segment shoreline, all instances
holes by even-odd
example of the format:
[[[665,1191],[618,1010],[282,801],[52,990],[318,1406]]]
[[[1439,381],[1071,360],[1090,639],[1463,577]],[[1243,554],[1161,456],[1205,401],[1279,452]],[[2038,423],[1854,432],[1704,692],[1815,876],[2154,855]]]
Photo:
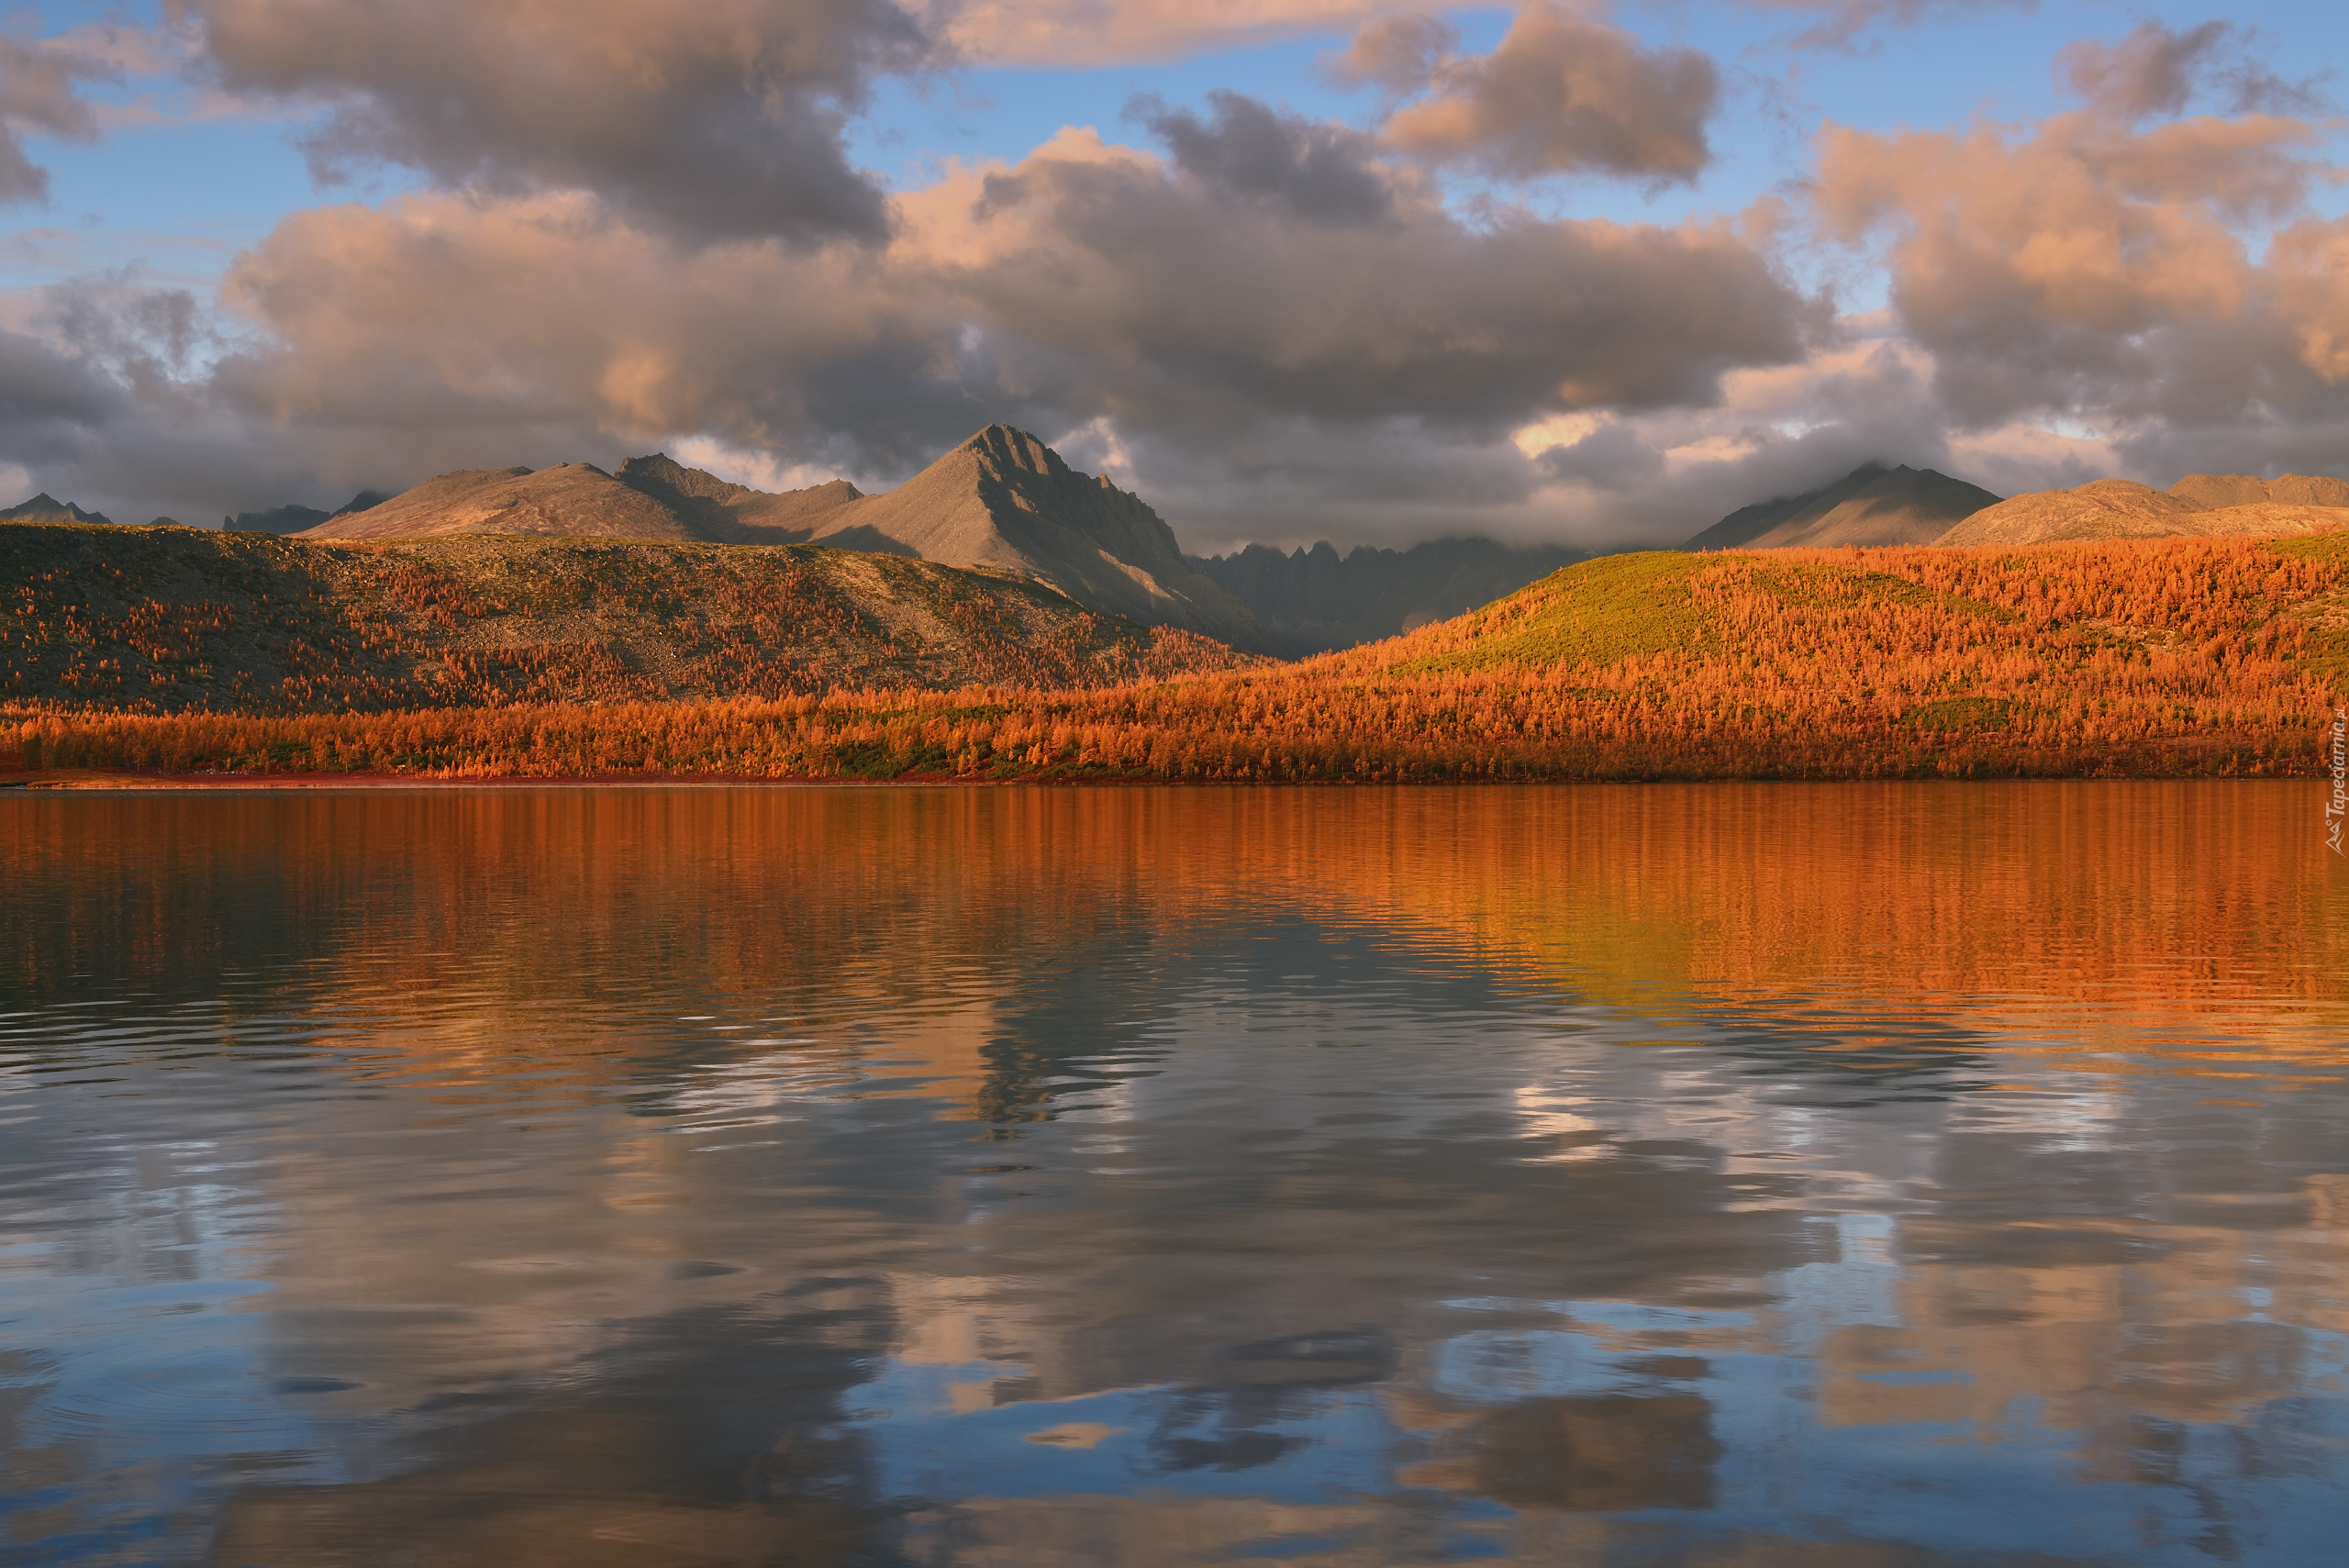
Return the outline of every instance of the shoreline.
[[[58,770],[0,775],[0,795],[74,793],[224,794],[551,789],[573,790],[783,788],[800,789],[917,788],[1005,789],[1051,787],[1123,788],[1548,788],[1741,784],[1831,785],[1875,784],[1983,785],[2194,783],[2325,784],[2326,773],[2268,773],[1885,774],[1791,777],[1751,774],[1523,779],[1267,779],[1043,776],[985,778],[943,774],[873,778],[809,775],[646,774],[444,777],[372,773],[230,774]]]

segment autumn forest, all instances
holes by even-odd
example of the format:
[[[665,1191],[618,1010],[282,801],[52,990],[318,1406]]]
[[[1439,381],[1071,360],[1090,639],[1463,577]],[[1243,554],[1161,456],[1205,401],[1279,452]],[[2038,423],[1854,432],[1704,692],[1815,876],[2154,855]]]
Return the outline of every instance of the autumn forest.
[[[2008,547],[1631,553],[1579,562],[1472,614],[1361,648],[1285,664],[1085,610],[1038,585],[916,562],[822,550],[462,541],[334,548],[227,535],[187,549],[188,530],[16,529],[11,535],[72,531],[87,562],[18,573],[0,617],[0,767],[35,779],[83,772],[255,775],[1380,781],[2315,774],[2328,763],[2326,727],[2349,678],[2349,547],[2339,535],[2285,541],[2188,538]],[[152,558],[181,549],[173,579]]]

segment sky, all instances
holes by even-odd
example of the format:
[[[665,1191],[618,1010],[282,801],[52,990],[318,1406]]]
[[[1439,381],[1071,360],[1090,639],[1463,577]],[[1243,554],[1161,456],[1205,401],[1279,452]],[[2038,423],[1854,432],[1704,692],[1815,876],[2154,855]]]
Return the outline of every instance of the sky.
[[[0,506],[41,490],[128,522],[342,501],[458,468],[618,461],[656,449],[763,489],[843,478],[884,490],[989,422],[1014,423],[1152,503],[1192,550],[1484,535],[1517,542],[1676,542],[1742,504],[1815,487],[1869,460],[1937,468],[2005,495],[2117,475],[2164,486],[2190,472],[2349,473],[2349,6],[2005,0],[1670,0],[1456,6],[1288,0],[161,0],[161,4],[18,6],[0,28]]]

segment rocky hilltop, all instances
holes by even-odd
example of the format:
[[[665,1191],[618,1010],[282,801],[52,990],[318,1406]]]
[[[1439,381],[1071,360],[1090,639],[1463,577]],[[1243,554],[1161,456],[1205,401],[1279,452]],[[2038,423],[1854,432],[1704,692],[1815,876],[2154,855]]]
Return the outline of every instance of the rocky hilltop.
[[[1871,462],[1827,487],[1789,497],[1780,497],[1740,508],[1691,539],[1683,548],[1692,550],[1920,544],[1933,542],[1954,523],[2000,501],[1995,494],[1930,469],[1890,468]]]
[[[2290,473],[2272,482],[2251,476],[2196,474],[2186,477],[2165,492],[2132,481],[2104,478],[2077,487],[2022,495],[1971,515],[1933,541],[1950,546],[2034,543],[2075,539],[2171,537],[2270,537],[2328,532],[2349,525],[2349,481]]]
[[[1257,543],[1229,555],[1191,559],[1192,565],[1237,597],[1294,652],[1303,654],[1343,649],[1408,632],[1500,598],[1560,568],[1586,558],[1586,552],[1565,545],[1514,549],[1483,538],[1432,540],[1401,550],[1358,546],[1342,556],[1326,540],[1288,553]]]

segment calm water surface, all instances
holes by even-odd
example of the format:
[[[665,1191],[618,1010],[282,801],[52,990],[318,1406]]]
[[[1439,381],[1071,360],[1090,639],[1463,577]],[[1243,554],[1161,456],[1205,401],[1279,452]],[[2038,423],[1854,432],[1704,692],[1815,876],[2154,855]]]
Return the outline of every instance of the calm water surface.
[[[2349,1526],[2349,880],[2323,846],[2319,784],[1644,787],[1529,790],[515,790],[391,794],[0,796],[0,1559],[30,1563],[952,1564],[1521,1562],[1729,1568],[2334,1562]]]

